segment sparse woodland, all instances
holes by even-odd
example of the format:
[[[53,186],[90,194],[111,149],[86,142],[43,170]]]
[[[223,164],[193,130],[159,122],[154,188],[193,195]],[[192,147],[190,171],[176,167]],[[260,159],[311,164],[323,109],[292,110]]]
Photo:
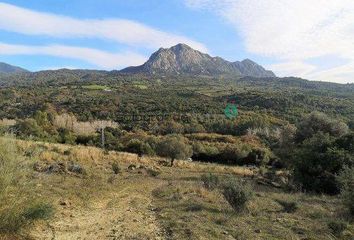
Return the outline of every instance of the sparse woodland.
[[[42,187],[36,188],[39,183],[46,186],[51,184],[60,192],[80,205],[86,201],[84,197],[71,192],[67,194],[57,183],[62,183],[65,190],[82,183],[84,193],[77,193],[93,197],[100,193],[108,200],[116,187],[120,189],[117,179],[132,187],[143,197],[149,195],[149,200],[157,209],[151,224],[158,234],[145,229],[150,234],[148,239],[232,239],[280,239],[287,233],[293,239],[352,239],[354,235],[353,218],[354,190],[354,85],[311,82],[300,79],[257,78],[221,79],[194,77],[155,77],[139,75],[126,75],[110,72],[62,70],[0,77],[0,129],[2,145],[0,149],[0,162],[5,172],[0,179],[0,199],[6,199],[6,205],[0,209],[0,218],[8,217],[13,188],[24,188],[21,180],[14,185],[6,169],[15,167],[6,163],[10,159],[17,159],[16,165],[28,172],[12,172],[22,177],[31,179],[31,196],[42,196],[50,193]],[[23,237],[22,229],[44,226],[37,222],[53,217],[60,226],[54,207],[39,197],[35,206],[25,206],[19,194],[19,204],[21,211],[12,213],[18,218],[18,230],[0,220],[0,236]],[[239,114],[234,120],[226,118],[223,111],[229,100],[235,101]],[[5,141],[15,141],[19,147],[9,154]],[[54,178],[47,183],[40,183],[45,178],[41,174],[55,174]],[[146,192],[139,192],[137,186],[146,180]],[[114,235],[111,239],[130,239],[127,235]],[[136,207],[137,212],[149,207],[139,203]],[[58,192],[49,198],[56,202],[60,196]],[[130,157],[122,157],[119,152],[128,152]],[[199,218],[206,218],[205,227],[200,223]],[[271,227],[267,219],[275,222]],[[69,179],[65,186],[63,178]],[[188,218],[190,223],[183,222]]]

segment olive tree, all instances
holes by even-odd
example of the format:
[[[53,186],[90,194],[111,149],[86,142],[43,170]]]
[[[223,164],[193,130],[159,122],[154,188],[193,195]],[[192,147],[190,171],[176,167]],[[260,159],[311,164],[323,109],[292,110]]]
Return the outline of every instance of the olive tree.
[[[182,136],[178,135],[169,135],[165,137],[164,137],[158,146],[158,152],[160,156],[167,157],[171,159],[171,166],[173,166],[175,159],[185,159],[192,156],[193,150],[192,152],[192,147],[188,144],[186,139]]]

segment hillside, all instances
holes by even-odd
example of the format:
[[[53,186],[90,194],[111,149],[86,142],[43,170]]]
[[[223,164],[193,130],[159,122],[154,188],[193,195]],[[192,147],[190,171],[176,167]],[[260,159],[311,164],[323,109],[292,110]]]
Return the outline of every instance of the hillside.
[[[8,65],[10,64],[0,62],[0,74],[3,73],[7,74],[14,73],[19,73],[28,72],[28,71],[22,68],[16,66]]]
[[[1,239],[21,240],[27,239],[177,239],[284,239],[285,235],[292,239],[306,238],[311,239],[332,239],[333,233],[327,224],[340,217],[335,212],[340,211],[340,202],[338,198],[323,195],[319,196],[289,193],[279,188],[264,183],[266,174],[254,169],[178,161],[173,169],[160,164],[164,159],[144,157],[140,158],[133,154],[112,151],[108,153],[96,148],[22,141],[6,138],[0,138],[1,144],[11,144],[19,148],[12,155],[25,154],[25,159],[31,178],[25,178],[26,186],[36,197],[37,202],[45,196],[44,201],[51,204],[55,210],[48,221],[38,220],[14,235],[0,234]],[[210,189],[204,185],[205,181],[203,174],[212,174],[221,180],[231,178],[241,179],[254,186],[254,197],[247,205],[247,213],[236,213],[223,197],[218,188]],[[354,225],[349,225],[342,239],[351,239],[354,229]],[[296,202],[296,208],[291,210],[284,204]],[[17,202],[23,195],[17,194]],[[20,208],[30,205],[26,202]],[[115,171],[114,164],[120,169]],[[278,175],[284,174],[279,170]]]
[[[265,70],[263,67],[248,59],[242,61],[232,62],[227,61],[219,57],[212,57],[207,54],[199,52],[184,44],[179,44],[168,49],[161,48],[157,52],[153,53],[147,62],[140,66],[134,67],[129,67],[120,71],[120,72],[134,74],[139,73],[152,74],[183,75],[197,75],[214,76],[223,75],[240,76],[263,77],[276,77],[273,72]]]

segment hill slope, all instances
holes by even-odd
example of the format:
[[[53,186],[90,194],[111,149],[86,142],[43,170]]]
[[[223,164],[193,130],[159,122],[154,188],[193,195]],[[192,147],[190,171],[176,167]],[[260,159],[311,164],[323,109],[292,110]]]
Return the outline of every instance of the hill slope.
[[[28,71],[22,68],[15,66],[10,65],[6,63],[0,62],[0,73],[15,73],[28,72]]]
[[[266,70],[261,66],[254,62],[248,59],[242,61],[232,62],[227,61],[219,57],[212,57],[207,54],[199,52],[184,44],[179,44],[168,49],[160,48],[157,52],[153,53],[147,62],[140,66],[124,68],[121,72],[126,73],[137,73],[160,74],[198,75],[208,75],[212,76],[225,74],[226,75],[246,76],[259,77],[275,77],[274,73]]]
[[[36,193],[40,201],[44,198],[54,209],[54,215],[46,221],[36,221],[26,227],[18,234],[8,236],[0,231],[0,239],[112,239],[226,239],[266,239],[281,240],[285,235],[292,239],[333,239],[331,229],[326,225],[330,222],[337,221],[339,217],[335,214],[342,208],[339,198],[320,195],[290,193],[281,189],[260,184],[258,171],[239,167],[228,167],[219,165],[177,161],[176,166],[172,168],[159,165],[159,159],[145,157],[138,160],[136,155],[119,152],[106,152],[100,149],[89,147],[30,142],[16,140],[9,143],[23,150],[17,154],[24,155],[24,164],[17,166],[23,170],[29,171],[29,175],[25,175],[26,187]],[[254,198],[249,202],[246,213],[235,212],[220,193],[220,189],[210,190],[202,186],[201,175],[210,173],[222,180],[232,176],[254,184]],[[279,198],[284,202],[297,202],[299,209],[289,214],[280,203]],[[72,162],[91,173],[88,175],[67,171],[67,166]],[[348,223],[346,234],[342,239],[353,239],[354,224]],[[122,170],[117,174],[113,173],[112,162],[117,162]],[[13,202],[6,201],[0,210],[12,207]],[[63,168],[54,168],[50,171],[45,170],[52,166],[64,166],[64,171],[57,171]],[[20,195],[22,198],[16,195],[16,201],[27,200],[26,196]],[[7,138],[0,138],[1,144],[10,140]],[[24,207],[31,206],[28,201],[24,201]],[[128,166],[139,166],[139,169],[132,169]]]

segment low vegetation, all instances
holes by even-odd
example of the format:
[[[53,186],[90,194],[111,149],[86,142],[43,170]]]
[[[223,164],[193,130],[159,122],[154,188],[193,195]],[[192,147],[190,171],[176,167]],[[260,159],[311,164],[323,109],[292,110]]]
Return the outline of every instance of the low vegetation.
[[[8,138],[0,138],[0,200],[1,204],[0,211],[0,233],[7,234],[15,234],[17,233],[34,221],[40,219],[47,219],[53,214],[53,208],[50,204],[46,203],[44,198],[38,195],[33,181],[31,175],[29,160],[22,156],[17,147],[13,139],[6,137]]]
[[[222,189],[222,193],[225,198],[227,201],[235,211],[243,211],[246,209],[246,205],[249,200],[253,197],[254,193],[253,189],[252,188],[249,183],[243,182],[241,180],[231,178],[233,179],[227,179],[223,184]]]
[[[13,226],[20,226],[20,229],[12,229],[12,234],[19,231],[37,239],[51,237],[51,231],[47,224],[37,219],[48,220],[58,237],[67,235],[71,221],[78,222],[77,231],[82,236],[106,237],[105,232],[115,229],[119,216],[125,216],[121,223],[128,222],[124,228],[120,227],[115,232],[114,236],[122,239],[139,238],[145,233],[153,239],[158,235],[164,239],[227,239],[231,237],[242,239],[283,239],[284,233],[293,238],[307,237],[314,239],[332,239],[331,236],[339,236],[343,239],[351,239],[354,228],[349,219],[343,217],[341,200],[336,197],[295,193],[288,193],[280,189],[258,183],[257,168],[253,171],[240,167],[224,166],[207,163],[199,163],[176,160],[173,168],[161,164],[161,158],[153,157],[138,158],[133,154],[106,151],[97,148],[32,142],[0,138],[3,142],[11,141],[11,145],[33,159],[28,165],[24,179],[33,183],[28,196],[36,196],[36,200],[33,204],[23,203],[21,208],[15,207],[13,212],[7,211],[2,213],[25,222],[12,221]],[[68,171],[69,166],[73,163],[86,170],[85,175]],[[9,233],[10,226],[3,225],[9,230],[0,232],[1,237]],[[143,226],[159,226],[152,232]],[[87,227],[84,222],[96,221],[95,225]],[[28,227],[30,223],[41,231],[33,231]],[[52,171],[58,166],[63,166],[63,171]],[[54,205],[49,205],[39,196],[46,196],[46,200]],[[15,206],[16,201],[11,201],[6,206]],[[115,174],[115,168],[119,167],[119,174]],[[42,185],[38,189],[34,188],[38,184]],[[346,225],[337,225],[332,221]],[[104,203],[109,204],[99,208]],[[105,230],[99,230],[100,225]],[[104,223],[99,219],[106,219]],[[142,207],[138,206],[147,203]]]
[[[350,168],[346,167],[340,174],[337,178],[340,184],[341,188],[341,196],[344,204],[353,218],[354,218],[354,168]]]

